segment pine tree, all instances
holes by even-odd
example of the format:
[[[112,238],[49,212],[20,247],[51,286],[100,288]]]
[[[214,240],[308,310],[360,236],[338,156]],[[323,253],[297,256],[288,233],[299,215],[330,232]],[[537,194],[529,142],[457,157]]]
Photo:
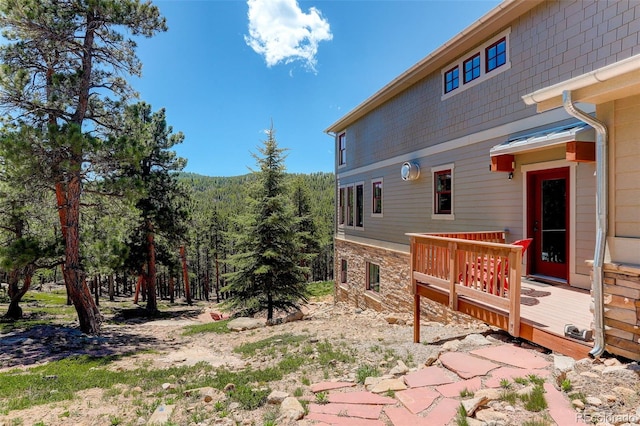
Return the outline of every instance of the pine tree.
[[[250,314],[267,310],[267,321],[272,321],[276,309],[288,310],[297,307],[301,301],[306,301],[305,273],[309,270],[302,266],[301,244],[296,232],[297,223],[285,183],[284,149],[278,147],[273,126],[267,132],[267,139],[258,150],[261,155],[253,154],[260,169],[256,186],[252,192],[252,198],[248,214],[242,216],[238,223],[240,232],[235,235],[234,242],[235,253],[229,260],[235,271],[227,274],[227,285],[222,291],[230,291],[232,295],[228,302],[230,306]]]
[[[0,3],[0,25],[7,42],[0,47],[0,104],[9,114],[3,118],[5,122],[34,127],[42,131],[43,137],[28,148],[48,169],[51,186],[55,188],[65,252],[63,270],[66,287],[78,315],[81,331],[93,334],[100,333],[101,316],[85,282],[86,275],[80,252],[80,208],[84,181],[97,177],[101,152],[110,150],[105,144],[105,129],[114,130],[113,118],[118,117],[122,106],[135,94],[123,76],[128,74],[140,75],[141,65],[135,54],[135,43],[129,36],[151,36],[167,27],[157,8],[150,3],[137,0],[5,0]]]
[[[302,257],[302,266],[309,267],[314,258],[317,256],[320,250],[319,237],[311,209],[311,199],[309,187],[302,176],[296,176],[293,181],[291,196],[294,207],[294,213],[297,218],[297,224],[296,228],[297,236],[300,240],[302,246],[301,251]],[[309,275],[306,280],[309,281]]]

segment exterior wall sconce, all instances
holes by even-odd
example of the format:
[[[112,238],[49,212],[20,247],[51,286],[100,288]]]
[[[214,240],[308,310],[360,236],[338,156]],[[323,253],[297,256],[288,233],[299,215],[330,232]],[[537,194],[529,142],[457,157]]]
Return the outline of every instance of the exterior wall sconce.
[[[513,172],[509,172],[508,177],[509,180],[512,180],[514,175],[513,176]]]
[[[401,168],[401,178],[405,181],[409,181],[418,179],[420,172],[419,166],[417,164],[409,162],[404,162]]]

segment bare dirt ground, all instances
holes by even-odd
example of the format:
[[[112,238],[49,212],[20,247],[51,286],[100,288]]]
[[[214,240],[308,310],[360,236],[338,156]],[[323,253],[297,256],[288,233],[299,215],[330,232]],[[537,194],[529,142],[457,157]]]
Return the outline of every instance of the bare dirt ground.
[[[212,321],[209,312],[219,310],[215,304],[179,305],[171,308],[169,317],[158,320],[135,319],[105,323],[103,335],[96,337],[84,336],[70,325],[66,327],[40,326],[25,332],[0,333],[0,371],[16,368],[24,368],[78,354],[101,356],[135,353],[118,359],[110,368],[122,371],[131,371],[142,366],[158,369],[195,364],[201,362],[234,370],[263,368],[273,365],[274,360],[263,354],[245,358],[233,350],[240,345],[286,334],[303,336],[309,343],[328,342],[355,355],[353,363],[338,363],[329,371],[318,368],[302,368],[304,372],[289,374],[279,381],[256,385],[284,392],[313,402],[315,397],[308,385],[328,380],[355,381],[357,368],[363,365],[377,366],[385,375],[401,360],[411,369],[422,368],[444,351],[466,351],[464,337],[471,334],[482,334],[494,342],[514,342],[509,336],[476,322],[442,324],[433,322],[424,323],[421,332],[423,343],[414,345],[410,317],[363,311],[326,299],[312,302],[303,309],[304,318],[298,321],[226,334],[214,333],[183,335],[184,327]],[[141,407],[155,407],[158,402],[175,406],[169,424],[182,425],[237,425],[291,424],[310,425],[314,423],[304,419],[297,422],[265,421],[277,407],[267,405],[247,412],[232,402],[219,409],[226,396],[223,391],[211,390],[204,396],[198,394],[176,397],[174,389],[190,389],[183,379],[168,374],[163,387],[146,392],[131,386],[117,391],[95,388],[80,392],[75,399],[10,412],[0,420],[0,426],[19,425],[83,425],[148,424],[149,416]],[[618,415],[617,419],[639,421],[634,417],[638,408],[640,391],[636,372],[637,364],[622,360],[582,360],[560,378],[570,378],[575,390],[597,399],[577,410],[605,420],[602,424],[636,424],[631,422],[608,421],[607,413]],[[549,359],[551,363],[550,369],[554,375],[553,355],[525,343],[525,347]],[[611,366],[626,367],[621,373],[602,374],[603,370]],[[519,424],[523,417],[518,417],[503,424]]]

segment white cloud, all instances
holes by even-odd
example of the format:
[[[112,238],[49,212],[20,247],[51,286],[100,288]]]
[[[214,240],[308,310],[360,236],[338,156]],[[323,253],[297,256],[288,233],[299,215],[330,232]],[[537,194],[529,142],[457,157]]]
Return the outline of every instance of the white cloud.
[[[307,14],[301,10],[296,0],[248,0],[249,35],[245,36],[246,43],[256,52],[264,56],[267,66],[270,67],[279,63],[289,63],[299,60],[303,61],[308,68],[315,71],[316,57],[319,42],[333,39],[328,21],[322,17],[321,12],[312,6]]]

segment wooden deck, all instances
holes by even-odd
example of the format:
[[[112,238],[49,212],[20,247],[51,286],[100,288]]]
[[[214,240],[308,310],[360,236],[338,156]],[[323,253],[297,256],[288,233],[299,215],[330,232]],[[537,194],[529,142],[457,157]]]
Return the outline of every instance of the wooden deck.
[[[571,324],[580,329],[591,329],[592,315],[590,311],[591,298],[589,292],[573,289],[567,286],[556,286],[529,280],[520,276],[519,251],[517,262],[512,259],[508,273],[509,291],[488,291],[488,284],[483,287],[472,280],[471,285],[460,282],[462,261],[466,258],[476,259],[477,255],[486,256],[487,249],[504,259],[511,245],[481,241],[462,241],[457,238],[412,234],[412,285],[414,297],[414,341],[420,341],[420,298],[425,297],[507,331],[514,336],[522,338],[554,351],[579,359],[587,357],[593,343],[569,338],[564,335],[565,326]],[[480,248],[470,248],[469,244],[475,244]],[[472,256],[467,255],[471,250]]]

